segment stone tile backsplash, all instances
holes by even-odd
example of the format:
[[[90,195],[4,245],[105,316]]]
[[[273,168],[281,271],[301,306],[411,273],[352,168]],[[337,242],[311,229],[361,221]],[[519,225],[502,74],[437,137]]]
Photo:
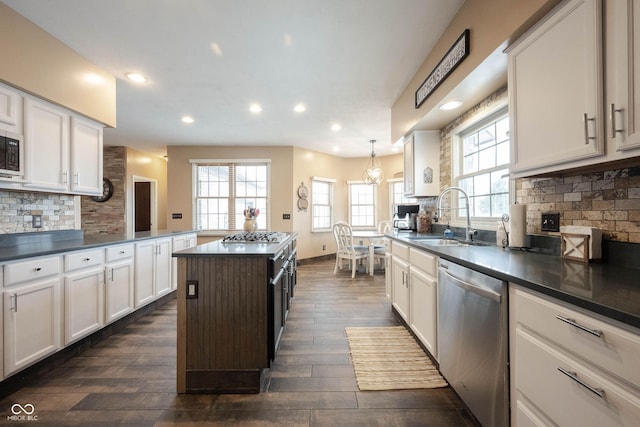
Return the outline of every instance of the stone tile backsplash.
[[[527,233],[532,234],[541,234],[541,212],[560,212],[560,225],[576,225],[594,227],[602,229],[604,239],[621,242],[640,243],[640,166],[608,170],[587,174],[549,178],[528,178],[516,180],[516,200],[527,205]]]
[[[0,190],[0,234],[61,230],[73,230],[75,226],[75,207],[76,200],[74,196],[70,195],[46,193],[19,192]],[[42,215],[42,228],[32,228],[32,215]]]

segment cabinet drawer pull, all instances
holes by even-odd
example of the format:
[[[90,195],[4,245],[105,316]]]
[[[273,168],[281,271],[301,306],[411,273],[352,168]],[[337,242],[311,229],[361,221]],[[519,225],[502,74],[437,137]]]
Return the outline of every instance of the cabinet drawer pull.
[[[121,255],[125,254],[125,252],[126,251],[122,250],[120,251],[119,252],[120,256]]]
[[[35,267],[34,270],[34,271],[39,272],[42,270],[42,267],[38,266],[39,267]]]
[[[90,261],[91,259],[89,257],[85,257],[84,260],[86,262]]]
[[[18,306],[18,294],[16,293],[14,293],[14,312],[18,313],[17,312]]]
[[[558,371],[565,375],[601,398],[604,398],[605,392],[602,388],[594,387],[579,379],[576,372],[566,370],[561,367],[557,367]]]
[[[603,331],[601,330],[592,329],[582,325],[576,322],[575,319],[566,318],[562,316],[556,314],[556,318],[568,324],[586,332],[595,336],[599,338],[601,338],[603,334]]]
[[[591,137],[589,135],[588,122],[590,121],[594,121],[595,123],[595,117],[593,118],[588,118],[587,112],[583,114],[584,131],[585,141],[585,145],[589,144],[590,140],[595,140],[596,138],[595,136]]]
[[[609,106],[609,116],[611,131],[611,138],[615,140],[617,132],[618,133],[622,133],[624,129],[616,129],[615,115],[616,113],[620,113],[624,110],[615,108],[615,104],[611,103]]]

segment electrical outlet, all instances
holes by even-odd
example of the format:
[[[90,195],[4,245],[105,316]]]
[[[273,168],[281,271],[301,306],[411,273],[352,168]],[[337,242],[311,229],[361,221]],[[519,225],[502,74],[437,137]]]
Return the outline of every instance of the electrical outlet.
[[[541,213],[541,231],[560,232],[560,213]]]
[[[198,281],[196,280],[187,280],[186,283],[187,290],[186,297],[188,299],[197,299],[198,297]]]
[[[291,219],[291,214],[283,214],[282,217],[283,220],[287,220]]]
[[[32,227],[35,228],[42,228],[43,224],[42,223],[42,215],[32,215]]]
[[[326,249],[326,245],[323,244],[322,246],[322,250],[325,251]]]

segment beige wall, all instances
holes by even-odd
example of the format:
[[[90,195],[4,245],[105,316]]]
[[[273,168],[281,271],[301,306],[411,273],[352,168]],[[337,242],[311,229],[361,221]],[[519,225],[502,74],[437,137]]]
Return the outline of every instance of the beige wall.
[[[0,26],[4,35],[0,38],[0,48],[3,58],[0,68],[0,80],[10,85],[77,112],[112,127],[116,126],[116,84],[115,77],[85,59],[68,47],[4,4],[0,2]],[[90,84],[83,78],[89,73],[99,76],[102,80],[100,84]]]
[[[271,230],[299,233],[298,248],[299,258],[303,259],[335,253],[335,244],[331,233],[311,233],[311,211],[297,211],[297,188],[303,182],[309,189],[311,176],[315,176],[336,179],[336,189],[334,197],[335,207],[334,221],[347,219],[347,180],[361,180],[361,174],[367,163],[367,158],[343,158],[295,147],[241,147],[219,146],[193,146],[187,147],[169,146],[168,150],[167,225],[169,230],[184,230],[192,228],[192,200],[191,165],[188,159],[271,159]],[[402,170],[402,154],[379,158],[384,168],[386,177],[390,177]],[[379,220],[389,219],[386,207],[388,203],[387,185],[382,185],[379,189]],[[171,219],[172,213],[182,213],[182,219]],[[282,220],[283,213],[291,213],[291,220]],[[199,238],[199,243],[203,243],[214,238]]]
[[[158,230],[168,229],[167,218],[167,161],[162,159],[127,147],[126,162],[126,187],[127,220],[126,224],[127,228],[127,232],[133,232],[135,224],[133,218],[133,192],[131,191],[133,187],[134,177],[145,178],[156,182],[157,204],[157,221],[156,226]]]
[[[543,13],[559,2],[559,0],[466,0],[433,49],[419,68],[411,81],[392,107],[391,130],[391,141],[395,141],[410,131],[413,126],[438,104],[494,51],[541,17]],[[465,29],[470,29],[470,54],[459,66],[427,99],[419,109],[415,109],[414,93]],[[482,96],[487,96],[498,87],[488,89]],[[486,88],[478,88],[480,92]],[[503,84],[506,84],[506,76]]]

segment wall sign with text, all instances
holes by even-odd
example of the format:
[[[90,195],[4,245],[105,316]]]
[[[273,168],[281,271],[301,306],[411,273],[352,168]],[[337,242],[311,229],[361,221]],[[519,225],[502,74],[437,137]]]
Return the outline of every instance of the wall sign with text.
[[[466,29],[433,70],[417,90],[415,94],[415,108],[417,109],[430,95],[455,69],[469,54],[469,48],[470,30]]]

